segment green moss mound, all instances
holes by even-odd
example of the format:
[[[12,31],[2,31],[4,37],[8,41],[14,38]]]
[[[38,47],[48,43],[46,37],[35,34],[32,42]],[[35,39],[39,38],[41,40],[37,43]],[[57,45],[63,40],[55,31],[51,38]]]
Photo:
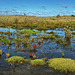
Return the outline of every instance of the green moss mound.
[[[22,58],[24,57],[17,56],[13,56],[11,57],[6,59],[6,60],[8,63],[21,64],[25,62],[27,62],[30,60],[26,59]]]
[[[38,31],[30,30],[19,30],[21,31],[17,31],[22,34],[24,33],[31,34],[40,33]]]
[[[49,59],[48,62],[49,67],[53,68],[53,69],[58,71],[67,73],[71,72],[75,72],[75,60],[64,58],[52,58],[54,59]]]
[[[30,62],[32,66],[38,67],[36,66],[42,66],[46,64],[44,59],[34,59],[36,60],[31,60],[31,62]]]

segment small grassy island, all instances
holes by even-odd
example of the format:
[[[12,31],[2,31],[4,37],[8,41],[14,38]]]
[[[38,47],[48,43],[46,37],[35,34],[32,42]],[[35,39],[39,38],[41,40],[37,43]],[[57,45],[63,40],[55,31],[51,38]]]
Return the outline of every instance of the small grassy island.
[[[36,60],[31,60],[31,62],[30,62],[32,66],[36,66],[34,67],[38,66],[42,66],[46,64],[45,60],[43,59],[34,59]]]
[[[7,62],[11,64],[11,63],[18,64],[23,64],[24,62],[28,62],[28,59],[24,59],[23,57],[17,56],[13,56],[11,57],[6,59]]]
[[[52,58],[54,59],[49,59],[48,62],[49,67],[53,68],[53,69],[58,71],[67,73],[71,72],[75,72],[75,60],[70,59],[66,58]]]

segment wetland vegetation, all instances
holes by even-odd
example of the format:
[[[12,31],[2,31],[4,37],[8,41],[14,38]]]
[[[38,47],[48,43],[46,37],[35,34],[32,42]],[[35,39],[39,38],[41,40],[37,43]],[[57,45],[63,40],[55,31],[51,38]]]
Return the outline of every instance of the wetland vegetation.
[[[26,64],[36,68],[39,67],[45,67],[49,69],[52,69],[53,72],[55,72],[54,70],[68,74],[70,72],[75,72],[75,17],[71,16],[67,16],[45,17],[28,16],[14,15],[0,15],[0,61],[6,63],[7,66],[8,64],[8,69],[10,66],[12,71],[12,69],[16,70],[15,65],[22,65],[22,66]],[[4,67],[5,67],[5,65],[1,66]],[[63,73],[60,73],[60,74],[61,75]],[[13,67],[14,65],[14,69]],[[51,68],[48,68],[49,67]]]

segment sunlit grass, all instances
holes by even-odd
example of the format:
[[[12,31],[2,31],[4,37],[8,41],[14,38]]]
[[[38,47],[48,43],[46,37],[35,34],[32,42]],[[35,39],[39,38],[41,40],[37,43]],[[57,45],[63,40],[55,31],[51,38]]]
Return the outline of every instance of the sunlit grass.
[[[75,72],[75,60],[70,59],[66,58],[52,58],[54,59],[49,59],[48,62],[49,67],[53,68],[53,69],[58,71],[67,73],[70,72]]]
[[[34,59],[36,60],[31,60],[31,62],[30,62],[32,66],[42,66],[46,64],[45,60],[43,59]]]
[[[26,26],[30,26],[28,27],[33,28],[33,26],[37,27],[37,29],[40,29],[38,28],[40,25],[40,28],[44,29],[45,28],[46,30],[46,26],[47,27],[51,29],[55,29],[56,27],[61,28],[68,26],[73,28],[70,29],[75,29],[75,17],[67,16],[60,16],[59,18],[55,17],[40,17],[32,16],[28,16],[14,15],[0,15],[0,27],[9,27],[16,28],[20,29]],[[45,27],[44,28],[44,26],[45,26]]]
[[[11,64],[12,63],[17,64],[21,64],[25,62],[28,62],[28,60],[23,58],[24,57],[18,56],[13,56],[11,57],[6,59],[7,62]]]

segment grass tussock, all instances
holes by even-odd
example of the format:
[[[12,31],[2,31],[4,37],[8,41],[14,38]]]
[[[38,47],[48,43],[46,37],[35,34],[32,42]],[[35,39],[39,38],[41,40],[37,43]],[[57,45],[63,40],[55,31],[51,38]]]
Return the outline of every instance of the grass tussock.
[[[21,64],[25,62],[28,62],[28,59],[24,59],[23,57],[17,56],[13,56],[11,57],[6,59],[6,60],[8,63]]]
[[[49,67],[53,68],[53,69],[58,71],[67,73],[70,72],[75,72],[75,60],[64,58],[52,58],[54,59],[49,59],[48,62]]]
[[[30,62],[32,66],[36,66],[34,67],[38,66],[42,66],[46,64],[45,60],[43,59],[34,59],[36,60],[31,60],[31,62]]]

